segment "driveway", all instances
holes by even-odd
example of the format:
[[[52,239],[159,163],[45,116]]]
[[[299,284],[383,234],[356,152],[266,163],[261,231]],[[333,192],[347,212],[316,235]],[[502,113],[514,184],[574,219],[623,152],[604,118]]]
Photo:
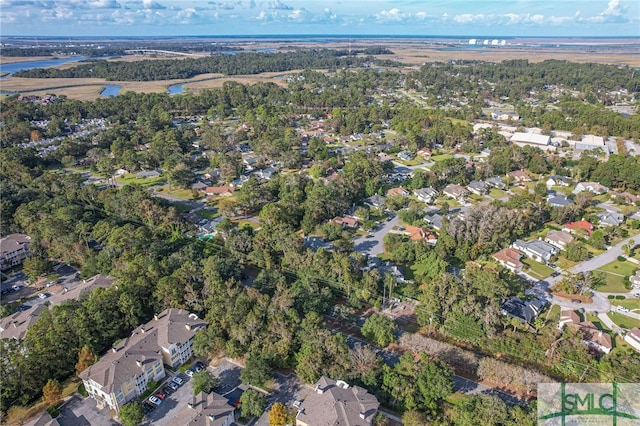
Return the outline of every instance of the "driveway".
[[[383,222],[376,231],[369,235],[357,238],[354,241],[354,251],[371,256],[377,256],[385,251],[384,246],[383,239],[386,234],[392,230],[394,226],[400,226],[399,217],[395,213],[391,220]]]

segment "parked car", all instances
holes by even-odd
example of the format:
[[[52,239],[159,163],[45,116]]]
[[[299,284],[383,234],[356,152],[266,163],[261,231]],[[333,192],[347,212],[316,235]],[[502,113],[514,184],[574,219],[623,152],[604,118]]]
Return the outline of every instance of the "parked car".
[[[172,381],[170,381],[167,386],[168,387],[174,391],[176,391],[179,387],[179,386],[176,382]]]
[[[156,408],[156,405],[148,401],[144,401],[142,405],[143,405],[143,409],[145,414],[147,414],[152,411]]]
[[[202,362],[198,361],[195,364],[196,367],[200,369],[195,371],[200,371],[206,368],[205,366]]]
[[[629,312],[629,309],[623,306],[619,305],[615,307],[617,308],[616,309],[621,312]]]
[[[185,374],[189,377],[193,377],[194,373],[195,372],[191,369],[187,369],[189,370],[186,370]]]
[[[9,289],[2,289],[1,291],[1,295],[6,295],[10,292]]]
[[[151,396],[150,396],[148,400],[152,403],[158,406],[161,404],[162,400],[153,395]]]
[[[166,394],[162,393],[164,392],[159,391],[154,394],[154,396],[155,396],[160,399],[162,400],[166,398]]]
[[[172,382],[176,383],[179,386],[183,384],[185,380],[178,376],[174,376],[176,377],[173,377]]]
[[[11,287],[13,291],[18,291],[24,286],[20,285],[14,285]]]
[[[20,305],[18,308],[19,311],[25,311],[31,308],[31,306],[29,305]]]
[[[173,393],[174,391],[171,387],[167,385],[168,386],[163,387],[162,391],[165,395],[169,395]]]
[[[42,299],[45,299],[49,297],[49,294],[47,293],[40,293],[38,297]]]

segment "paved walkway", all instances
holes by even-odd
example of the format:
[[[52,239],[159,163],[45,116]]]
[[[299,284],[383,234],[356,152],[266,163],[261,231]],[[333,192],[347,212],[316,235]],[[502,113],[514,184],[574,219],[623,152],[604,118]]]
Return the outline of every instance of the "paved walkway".
[[[607,313],[601,312],[602,313],[598,313],[598,317],[606,327],[607,327],[617,334],[624,334],[624,329],[618,326],[608,317]]]

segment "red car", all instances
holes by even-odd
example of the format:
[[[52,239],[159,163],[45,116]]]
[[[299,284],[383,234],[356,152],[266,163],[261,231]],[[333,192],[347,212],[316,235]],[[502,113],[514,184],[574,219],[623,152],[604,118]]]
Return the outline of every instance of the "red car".
[[[156,394],[155,392],[155,396],[162,400],[165,399],[166,395],[165,394],[161,392],[157,392]]]

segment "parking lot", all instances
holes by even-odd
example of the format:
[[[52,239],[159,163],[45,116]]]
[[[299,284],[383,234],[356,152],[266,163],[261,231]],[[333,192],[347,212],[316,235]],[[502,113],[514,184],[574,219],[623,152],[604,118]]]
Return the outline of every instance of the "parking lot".
[[[56,419],[61,426],[116,426],[120,424],[109,417],[109,409],[98,410],[95,400],[88,398],[83,398],[78,395],[74,395],[70,400],[61,407],[60,414]]]
[[[167,426],[176,424],[174,420],[177,413],[190,402],[193,395],[193,390],[190,378],[183,374],[178,375],[185,381],[175,392],[165,398],[160,405],[146,415],[146,420],[142,425],[150,425]],[[171,374],[163,381],[159,388],[160,390],[175,376]]]

